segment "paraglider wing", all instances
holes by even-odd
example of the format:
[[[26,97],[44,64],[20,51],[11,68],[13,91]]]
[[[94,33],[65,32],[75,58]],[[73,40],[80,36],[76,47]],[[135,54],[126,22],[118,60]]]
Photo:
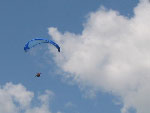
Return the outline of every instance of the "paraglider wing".
[[[30,49],[36,46],[37,45],[44,43],[49,43],[56,47],[58,50],[58,52],[60,52],[60,48],[58,44],[57,44],[51,40],[49,40],[41,38],[36,38],[34,39],[33,39],[26,43],[24,47],[25,52],[26,52]]]

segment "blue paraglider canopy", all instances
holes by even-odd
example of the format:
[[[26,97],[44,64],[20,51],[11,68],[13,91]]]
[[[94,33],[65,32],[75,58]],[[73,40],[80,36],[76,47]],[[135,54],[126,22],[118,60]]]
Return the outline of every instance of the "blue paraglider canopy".
[[[60,52],[60,48],[59,45],[54,42],[54,41],[46,39],[40,38],[36,38],[34,39],[33,39],[27,42],[24,47],[25,52],[26,52],[33,47],[35,47],[37,45],[44,43],[49,43],[56,47],[58,50],[58,52]]]

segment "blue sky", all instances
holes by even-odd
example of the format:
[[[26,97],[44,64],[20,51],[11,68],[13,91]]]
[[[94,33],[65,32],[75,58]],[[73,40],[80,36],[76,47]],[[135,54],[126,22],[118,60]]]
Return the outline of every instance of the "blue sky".
[[[137,5],[139,1],[137,0],[72,0],[32,0],[28,1],[22,0],[15,0],[11,1],[7,0],[1,0],[0,4],[0,64],[1,62],[0,69],[1,74],[0,79],[0,85],[3,86],[10,82],[15,85],[21,84],[29,91],[34,92],[34,97],[32,101],[32,106],[36,106],[39,101],[37,98],[47,90],[49,90],[55,94],[49,105],[50,112],[55,113],[121,113],[120,109],[123,107],[124,99],[120,102],[119,99],[123,96],[119,93],[117,93],[112,89],[108,91],[107,88],[100,87],[100,91],[96,86],[96,96],[90,98],[88,92],[94,90],[88,87],[95,87],[95,85],[91,86],[88,81],[88,86],[82,84],[82,80],[78,82],[73,82],[70,80],[66,79],[64,73],[68,72],[73,75],[74,71],[64,69],[62,64],[59,65],[54,57],[58,53],[48,52],[50,51],[46,46],[42,45],[41,47],[33,49],[34,53],[25,53],[23,49],[24,46],[27,41],[33,38],[42,37],[55,40],[55,33],[49,33],[52,26],[58,29],[57,33],[61,33],[63,37],[71,35],[65,35],[66,31],[75,35],[84,34],[83,32],[86,27],[88,22],[87,22],[90,17],[88,16],[90,12],[97,12],[103,5],[108,11],[113,10],[119,12],[122,17],[130,19],[130,18],[134,17],[134,12],[133,10]],[[36,78],[33,76],[38,72],[43,72],[42,77]],[[132,111],[132,109],[128,110],[132,113],[135,113],[134,106]],[[122,104],[114,104],[118,101]],[[58,72],[60,69],[62,73]],[[55,41],[59,43],[59,40]],[[113,95],[119,95],[118,97]],[[111,93],[113,91],[116,93]]]

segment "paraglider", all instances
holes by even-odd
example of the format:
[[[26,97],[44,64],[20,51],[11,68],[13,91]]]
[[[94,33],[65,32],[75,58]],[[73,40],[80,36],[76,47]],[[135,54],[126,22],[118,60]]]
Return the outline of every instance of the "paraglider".
[[[24,47],[24,51],[26,52],[30,50],[32,48],[38,45],[43,43],[47,43],[51,44],[57,48],[58,52],[60,52],[60,48],[59,45],[54,42],[54,41],[46,39],[40,38],[36,38],[34,39],[33,39],[27,42]]]
[[[24,47],[24,51],[27,52],[32,48],[38,45],[43,43],[47,43],[53,45],[55,47],[57,47],[55,48],[59,51],[57,52],[60,52],[60,48],[59,45],[54,42],[54,41],[46,39],[40,38],[35,38],[31,40],[26,43]],[[40,77],[42,73],[38,73],[34,76],[36,77]]]
[[[34,76],[36,77],[40,77],[42,73],[38,73]]]

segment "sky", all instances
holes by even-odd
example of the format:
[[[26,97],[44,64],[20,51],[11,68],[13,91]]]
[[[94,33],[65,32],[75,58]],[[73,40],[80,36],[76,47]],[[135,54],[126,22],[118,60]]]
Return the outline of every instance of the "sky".
[[[149,113],[150,98],[148,98],[150,94],[150,58],[150,43],[150,26],[150,4],[148,0],[81,0],[27,0],[12,0],[0,0],[0,73],[0,113]],[[46,38],[54,41],[60,45],[61,49],[60,53],[52,46],[47,44],[43,44],[31,49],[29,52],[25,53],[23,49],[26,42],[34,38]],[[37,72],[41,72],[42,76],[38,78],[34,78]]]

